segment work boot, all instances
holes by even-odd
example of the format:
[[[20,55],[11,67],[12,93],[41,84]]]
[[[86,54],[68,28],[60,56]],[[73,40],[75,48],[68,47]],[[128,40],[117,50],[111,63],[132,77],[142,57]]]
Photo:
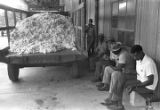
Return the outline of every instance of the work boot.
[[[96,85],[98,87],[103,87],[104,85],[105,84],[101,82]]]
[[[101,91],[109,91],[109,85],[108,84],[104,84],[104,86],[100,87],[98,87],[98,90]]]
[[[101,81],[100,78],[96,78],[96,77],[92,79],[92,82],[100,82]]]
[[[115,110],[125,110],[125,109],[124,105],[110,105],[106,107],[110,108],[108,109]]]

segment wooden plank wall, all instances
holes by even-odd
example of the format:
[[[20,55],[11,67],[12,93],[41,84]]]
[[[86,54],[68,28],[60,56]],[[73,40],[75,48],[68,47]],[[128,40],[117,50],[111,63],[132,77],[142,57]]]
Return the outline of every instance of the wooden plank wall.
[[[92,17],[93,20],[95,25],[95,0],[88,0],[90,3],[90,12],[88,13],[91,19]]]
[[[88,21],[90,18],[93,19],[93,24],[95,24],[95,0],[86,0],[86,23],[88,23]]]
[[[156,51],[156,47],[157,31],[158,15],[158,5],[157,0],[137,0],[138,4],[137,2],[137,22],[136,31],[137,29],[136,36],[136,41],[134,42],[138,43],[137,42],[141,44],[142,46],[143,44],[144,49],[150,56],[155,57]]]
[[[104,34],[106,37],[106,39],[110,39],[111,37],[111,7],[110,0],[104,0],[104,27],[103,25]]]
[[[104,1],[106,0],[99,0],[99,24],[98,28],[99,32],[97,33],[104,33]]]
[[[111,3],[110,5],[111,0],[99,0],[99,28],[98,26],[99,33],[103,33],[105,35],[106,39],[110,39],[111,35]]]
[[[158,8],[158,15],[157,26],[158,24],[157,28],[157,32],[156,45],[156,54],[155,58],[158,64],[157,67],[158,65],[159,73],[159,80],[160,78],[160,0],[159,0],[157,4],[159,5]]]
[[[145,52],[153,58],[157,63],[157,65],[160,73],[160,0],[137,0],[137,12],[136,29],[136,34],[135,43],[137,44],[141,44],[143,47]]]

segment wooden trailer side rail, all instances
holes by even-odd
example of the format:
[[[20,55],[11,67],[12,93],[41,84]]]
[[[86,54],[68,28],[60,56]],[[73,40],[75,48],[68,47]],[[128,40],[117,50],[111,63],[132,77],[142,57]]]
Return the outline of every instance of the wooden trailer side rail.
[[[8,69],[8,75],[11,81],[12,80],[14,82],[18,81],[19,72],[19,68],[28,67],[38,67],[55,66],[59,66],[70,65],[70,71],[73,77],[79,77],[80,75],[80,73],[78,71],[78,65],[79,61],[85,60],[87,57],[82,53],[76,50],[74,51],[67,49],[54,53],[46,53],[48,54],[39,53],[35,54],[21,55],[11,53],[6,56],[5,55],[5,59],[7,59]]]

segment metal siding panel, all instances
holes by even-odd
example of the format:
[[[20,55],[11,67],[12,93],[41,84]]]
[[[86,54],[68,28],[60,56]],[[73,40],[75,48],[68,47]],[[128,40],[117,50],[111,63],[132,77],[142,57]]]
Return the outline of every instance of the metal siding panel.
[[[142,17],[141,13],[142,13],[141,9],[142,5],[142,1],[141,0],[137,0],[137,4],[136,9],[137,7],[136,14],[136,26],[135,39],[135,44],[139,44],[140,42],[140,38],[141,24],[141,18],[142,20],[141,16]]]
[[[104,5],[105,3],[104,10],[104,27],[103,31],[104,29],[104,34],[106,37],[106,39],[109,39],[111,36],[111,31],[110,33],[111,29],[111,5],[110,0],[105,0],[105,1]]]
[[[158,23],[157,36],[157,40],[156,47],[157,45],[156,52],[156,60],[158,63],[158,67],[160,72],[160,7],[159,9],[159,17],[158,21],[157,25]],[[160,3],[159,4],[160,6]]]
[[[138,20],[136,21],[140,23],[140,35],[138,37],[140,36],[139,41],[140,39],[140,43],[143,47],[145,52],[154,58],[155,58],[156,54],[155,56],[156,50],[156,44],[157,28],[158,13],[157,9],[158,11],[158,5],[157,0],[151,0],[153,1],[147,0],[141,0],[140,10],[137,10],[142,12],[137,13],[137,17],[138,16],[142,17],[140,19],[136,19]],[[138,3],[140,3],[139,1]],[[141,15],[138,15],[139,14]],[[138,21],[139,20],[141,21]]]
[[[104,28],[103,30],[104,26],[104,0],[99,0],[99,33],[104,33]]]
[[[90,11],[91,9],[90,13],[90,17],[94,20],[92,21],[95,21],[95,0],[91,0],[90,4],[91,3]]]

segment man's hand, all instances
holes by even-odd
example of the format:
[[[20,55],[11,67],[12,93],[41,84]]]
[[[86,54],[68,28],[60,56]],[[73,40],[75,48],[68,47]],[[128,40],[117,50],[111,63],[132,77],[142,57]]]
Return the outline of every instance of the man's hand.
[[[111,68],[114,69],[115,69],[115,66],[110,65]]]
[[[134,90],[136,89],[136,86],[128,86],[127,89],[128,94],[129,94]]]

